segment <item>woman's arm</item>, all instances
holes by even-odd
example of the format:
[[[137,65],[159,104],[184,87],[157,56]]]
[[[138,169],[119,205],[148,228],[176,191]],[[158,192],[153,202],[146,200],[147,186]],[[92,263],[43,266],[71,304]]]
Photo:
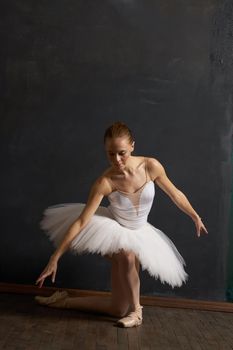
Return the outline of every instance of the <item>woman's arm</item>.
[[[55,251],[50,258],[47,265],[40,275],[36,282],[39,286],[41,288],[45,280],[48,276],[52,275],[52,282],[54,282],[56,274],[58,261],[60,258],[69,247],[72,241],[81,231],[87,224],[98,208],[104,196],[108,195],[112,190],[110,185],[108,181],[105,177],[101,177],[96,180],[91,189],[88,198],[86,205],[83,210],[78,219],[71,225],[69,229],[66,233],[63,239]]]
[[[167,176],[164,168],[160,162],[154,158],[148,158],[148,170],[150,174],[153,181],[164,191],[181,210],[191,217],[195,224],[197,229],[197,233],[199,237],[202,229],[207,233],[208,233],[200,217],[191,205],[184,193],[177,188],[170,180]]]
[[[87,202],[82,212],[77,220],[73,223],[69,229],[58,247],[53,254],[53,258],[59,259],[69,247],[69,246],[72,241],[80,232],[87,224],[91,218],[98,208],[104,196],[111,192],[111,188],[106,178],[102,177],[97,179],[93,185],[90,191]]]

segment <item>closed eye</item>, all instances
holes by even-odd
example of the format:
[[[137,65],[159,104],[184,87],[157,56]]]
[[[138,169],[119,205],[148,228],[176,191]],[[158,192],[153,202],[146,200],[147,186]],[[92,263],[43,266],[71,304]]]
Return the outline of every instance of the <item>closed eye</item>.
[[[117,154],[121,155],[125,155],[127,153],[124,151],[122,151]],[[110,156],[114,156],[114,153],[109,153]]]

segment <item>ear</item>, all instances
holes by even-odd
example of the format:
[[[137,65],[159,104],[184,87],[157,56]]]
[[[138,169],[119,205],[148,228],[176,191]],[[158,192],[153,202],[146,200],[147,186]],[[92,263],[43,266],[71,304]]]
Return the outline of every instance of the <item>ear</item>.
[[[131,145],[134,151],[135,141],[133,141],[132,145]]]

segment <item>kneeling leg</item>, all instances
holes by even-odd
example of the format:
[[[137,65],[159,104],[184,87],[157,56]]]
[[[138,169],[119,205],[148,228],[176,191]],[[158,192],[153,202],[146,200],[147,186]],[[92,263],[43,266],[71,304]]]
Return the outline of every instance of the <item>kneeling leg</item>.
[[[124,292],[122,288],[119,273],[118,264],[115,259],[111,259],[112,263],[111,274],[111,278],[112,292],[110,296],[93,296],[77,297],[63,296],[64,292],[55,292],[52,296],[48,297],[43,297],[37,296],[36,299],[37,302],[43,305],[56,308],[62,308],[77,309],[83,311],[102,313],[110,315],[114,317],[120,317],[124,316],[127,311],[128,307],[128,303],[125,297]]]

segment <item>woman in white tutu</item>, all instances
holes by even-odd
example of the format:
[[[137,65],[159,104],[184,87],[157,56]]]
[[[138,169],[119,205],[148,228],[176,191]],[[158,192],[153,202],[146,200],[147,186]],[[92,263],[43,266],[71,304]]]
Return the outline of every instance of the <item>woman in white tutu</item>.
[[[82,203],[67,203],[50,206],[44,212],[44,216],[40,223],[41,228],[46,232],[56,247],[47,265],[35,283],[41,288],[46,278],[51,275],[54,283],[56,275],[58,261],[65,251],[69,249],[77,254],[92,253],[98,253],[111,261],[111,296],[105,298],[100,296],[80,297],[72,297],[65,291],[57,291],[49,297],[38,296],[34,297],[38,303],[52,307],[71,308],[84,311],[104,313],[119,318],[116,324],[122,327],[133,327],[142,324],[142,307],[140,303],[140,288],[139,269],[141,264],[142,270],[147,270],[151,276],[174,287],[179,286],[186,282],[188,276],[184,269],[185,262],[173,243],[164,233],[150,224],[147,220],[154,198],[154,184],[158,185],[172,200],[181,210],[191,217],[195,224],[198,238],[202,232],[208,233],[200,217],[193,208],[185,195],[168,179],[164,167],[157,159],[141,156],[132,156],[135,142],[130,129],[123,122],[116,122],[105,131],[104,140],[105,147],[110,166],[95,182],[92,187],[86,204]],[[99,205],[105,195],[108,199],[110,204],[106,207]]]

